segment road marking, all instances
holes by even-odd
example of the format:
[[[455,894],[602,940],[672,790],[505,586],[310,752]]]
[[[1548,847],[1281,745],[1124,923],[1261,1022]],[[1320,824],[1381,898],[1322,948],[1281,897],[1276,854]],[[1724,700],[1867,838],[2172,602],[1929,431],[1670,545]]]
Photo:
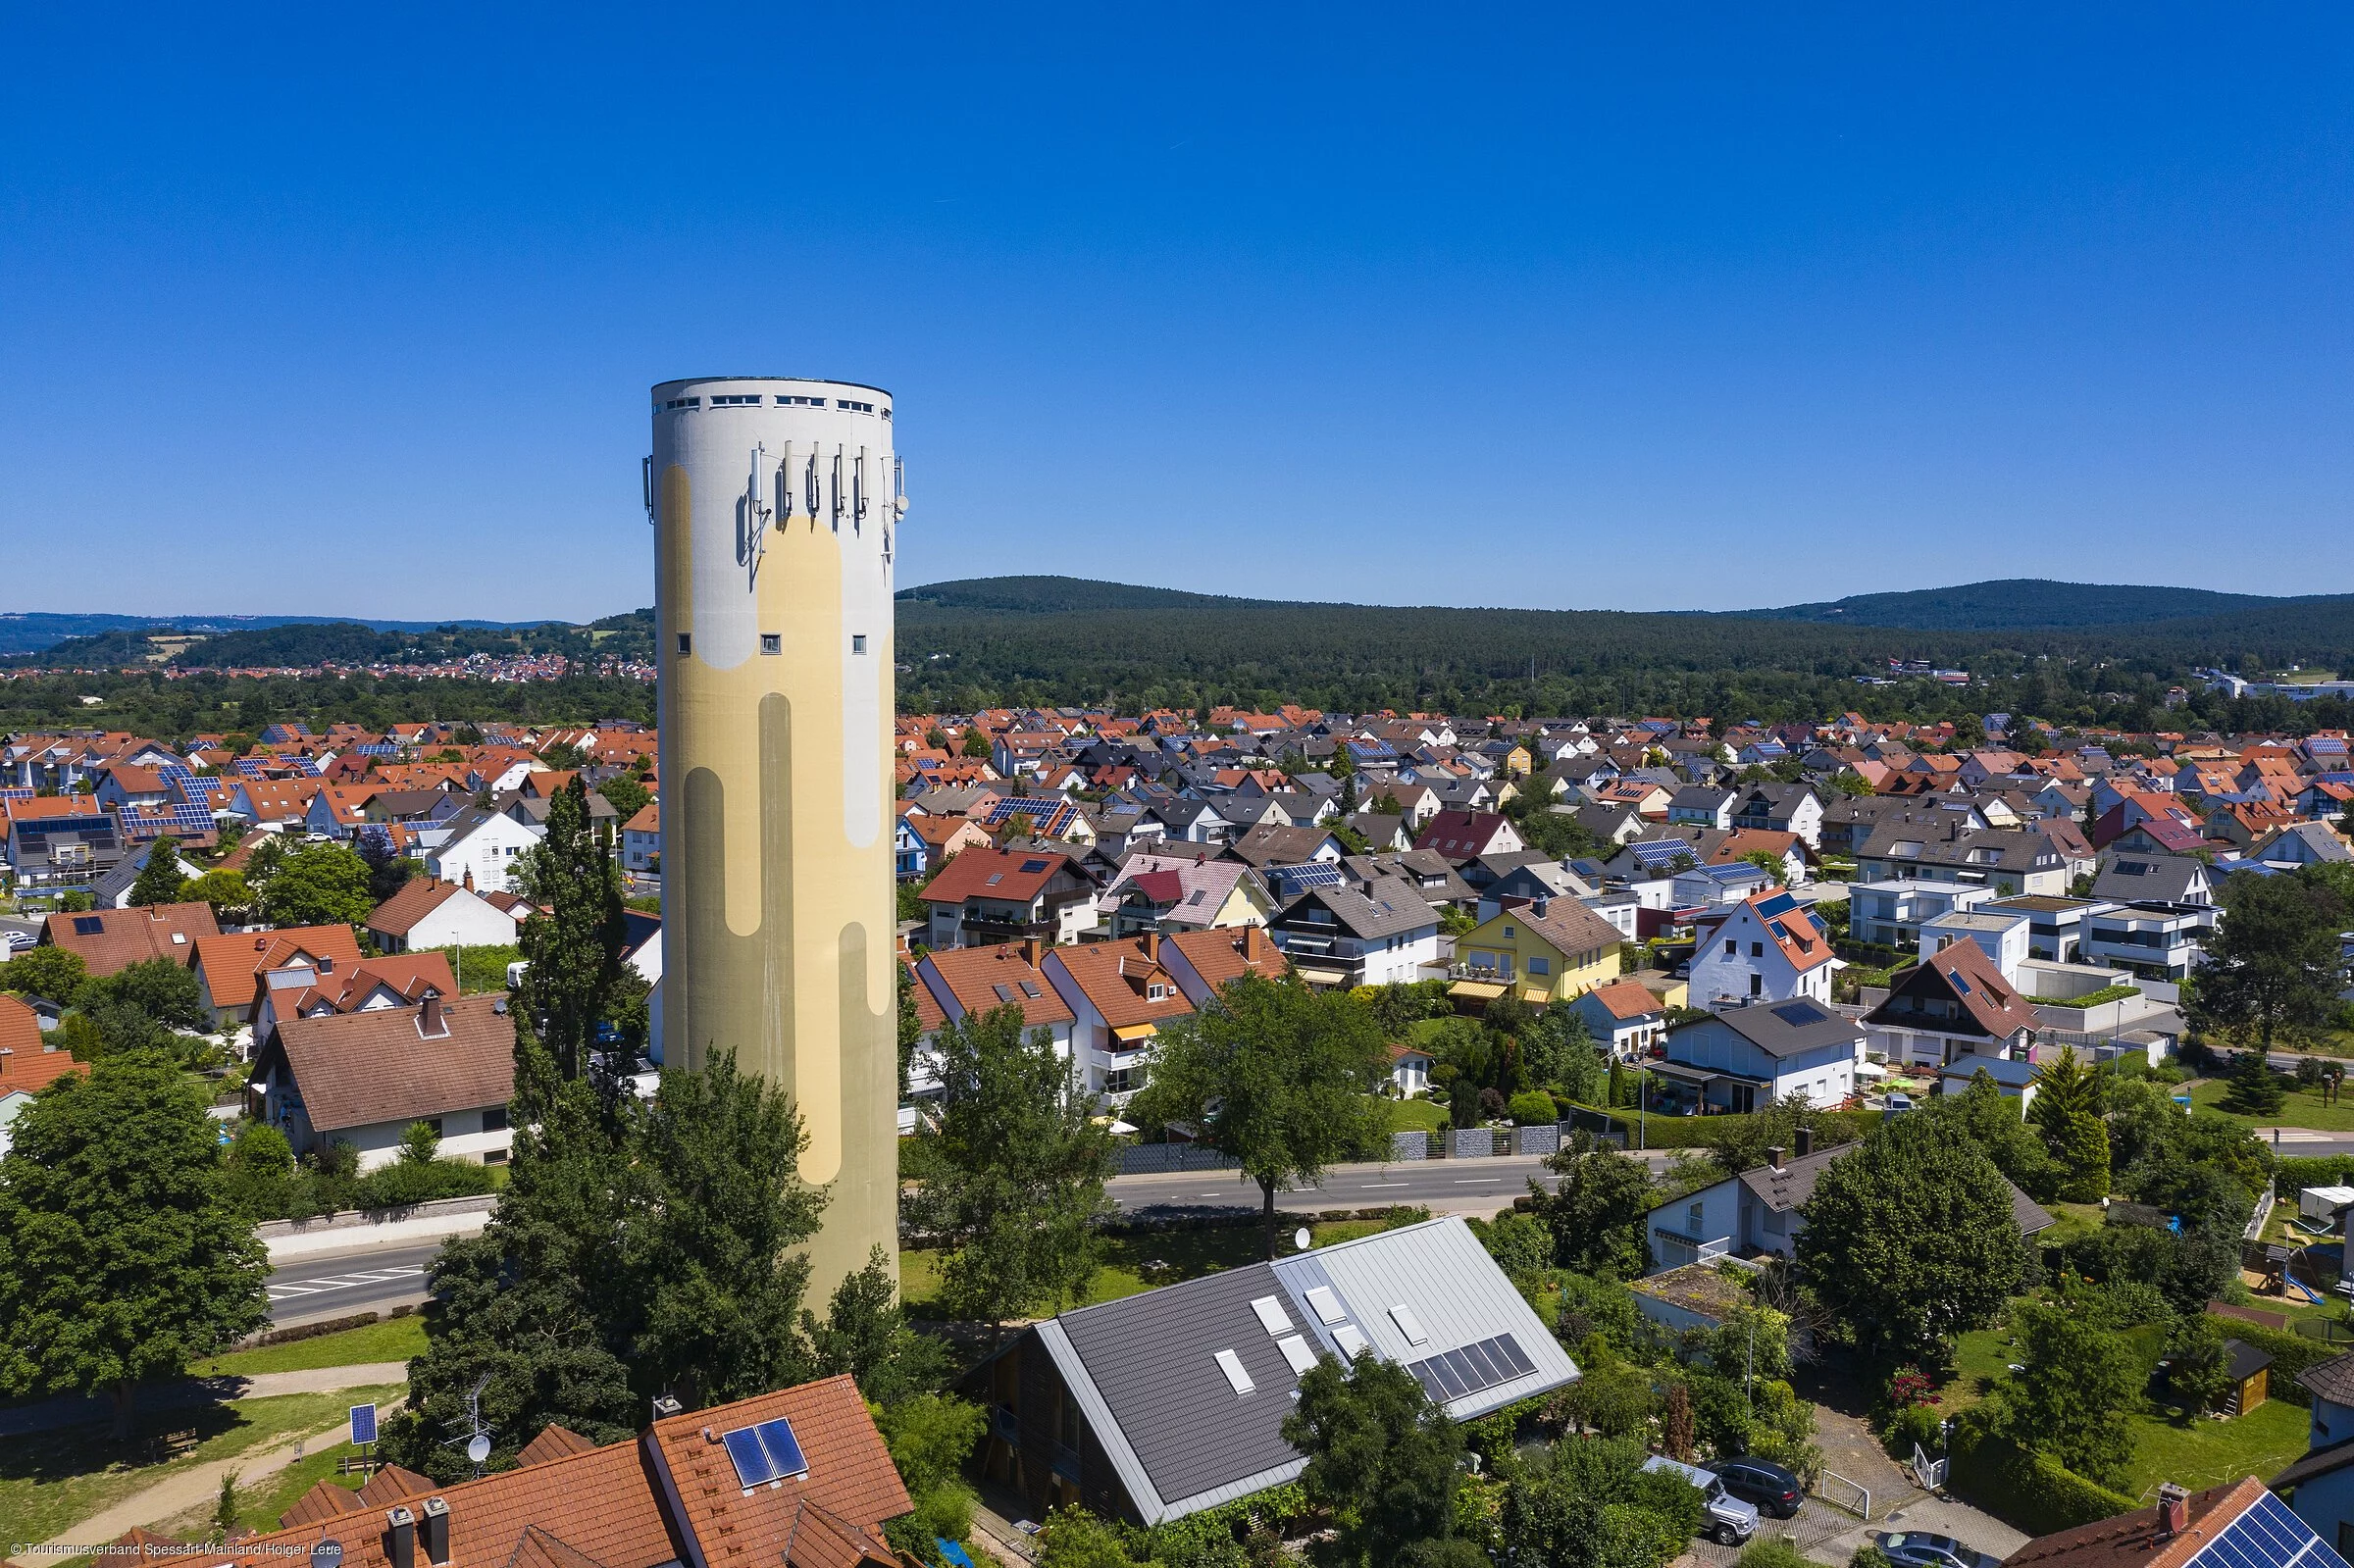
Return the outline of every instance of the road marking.
[[[1388,1182],[1384,1183],[1371,1183],[1359,1184],[1358,1189],[1368,1189],[1384,1188],[1394,1188],[1405,1187],[1411,1184],[1405,1182]]]
[[[1455,1185],[1493,1185],[1502,1179],[1499,1178],[1487,1178],[1483,1179],[1453,1179]]]
[[[371,1285],[423,1277],[427,1271],[421,1267],[393,1267],[348,1274],[271,1283],[267,1289],[273,1299],[326,1292]]]

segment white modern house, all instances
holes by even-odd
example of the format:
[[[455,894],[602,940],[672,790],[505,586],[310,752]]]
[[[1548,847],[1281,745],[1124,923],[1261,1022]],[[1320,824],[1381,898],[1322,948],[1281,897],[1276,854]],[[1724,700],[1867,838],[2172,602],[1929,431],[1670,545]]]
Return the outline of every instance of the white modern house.
[[[519,822],[506,814],[472,806],[436,829],[421,828],[419,835],[429,875],[445,883],[459,884],[478,891],[514,891],[512,878],[518,858],[540,839],[544,830]]]
[[[1769,888],[1733,907],[1719,920],[1696,924],[1696,948],[1688,976],[1691,1005],[1710,1008],[1721,1001],[1811,999],[1827,1004],[1835,962],[1828,936],[1790,892]]]

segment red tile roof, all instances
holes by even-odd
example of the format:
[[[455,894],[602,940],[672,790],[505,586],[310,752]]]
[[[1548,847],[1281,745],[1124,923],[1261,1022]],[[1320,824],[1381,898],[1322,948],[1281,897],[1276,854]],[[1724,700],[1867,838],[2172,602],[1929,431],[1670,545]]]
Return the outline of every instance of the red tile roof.
[[[965,1013],[986,1013],[1006,1004],[1023,1008],[1025,1026],[1040,1027],[1073,1022],[1073,1014],[1039,967],[1044,951],[1036,940],[978,947],[931,952],[918,972],[919,988],[930,989],[924,976],[933,975],[949,995],[938,1001],[944,1012],[947,1000],[952,998]]]
[[[81,957],[91,977],[108,977],[135,963],[162,958],[183,967],[190,963],[201,939],[218,936],[220,931],[212,908],[201,901],[48,915],[43,937],[49,943]],[[96,930],[83,929],[95,921]]]
[[[38,1025],[38,1016],[30,1006],[16,996],[0,993],[0,1096],[18,1092],[35,1092],[68,1073],[84,1069],[67,1050],[50,1048]]]
[[[975,897],[1020,903],[1034,899],[1058,873],[1070,865],[1069,857],[1055,851],[985,849],[977,847],[964,850],[948,863],[924,890],[922,897],[930,903],[961,903]]]

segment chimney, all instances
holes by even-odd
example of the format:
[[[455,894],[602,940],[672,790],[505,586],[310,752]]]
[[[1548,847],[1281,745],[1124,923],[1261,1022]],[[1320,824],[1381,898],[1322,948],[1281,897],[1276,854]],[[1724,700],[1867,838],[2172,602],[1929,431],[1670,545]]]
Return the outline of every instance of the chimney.
[[[1142,948],[1145,959],[1150,963],[1158,963],[1159,932],[1155,929],[1147,931],[1142,937]]]
[[[1024,962],[1031,967],[1036,968],[1041,964],[1043,957],[1043,943],[1038,937],[1028,937],[1023,939],[1020,950]]]
[[[1768,1167],[1776,1171],[1781,1170],[1783,1165],[1784,1147],[1779,1145],[1766,1147],[1766,1154]]]
[[[446,1035],[448,1031],[441,998],[437,990],[429,990],[422,1005],[419,1020],[419,1031],[423,1037],[438,1037]]]
[[[2158,1513],[2159,1533],[2162,1539],[2170,1540],[2178,1536],[2188,1528],[2188,1491],[2181,1486],[2170,1482],[2162,1485],[2159,1491]]]
[[[658,1421],[677,1416],[683,1412],[683,1406],[678,1399],[668,1394],[657,1394],[651,1401],[652,1420]]]
[[[423,1524],[422,1533],[429,1563],[446,1568],[450,1560],[450,1508],[443,1497],[435,1494],[423,1503]]]
[[[1263,928],[1254,925],[1243,927],[1243,955],[1247,962],[1257,964],[1265,955],[1268,938]]]
[[[1795,1138],[1795,1156],[1802,1159],[1810,1156],[1813,1151],[1813,1134],[1811,1128],[1801,1127],[1796,1130]]]
[[[393,1507],[386,1514],[385,1547],[389,1568],[415,1568],[415,1549],[416,1522],[411,1510],[406,1505]]]

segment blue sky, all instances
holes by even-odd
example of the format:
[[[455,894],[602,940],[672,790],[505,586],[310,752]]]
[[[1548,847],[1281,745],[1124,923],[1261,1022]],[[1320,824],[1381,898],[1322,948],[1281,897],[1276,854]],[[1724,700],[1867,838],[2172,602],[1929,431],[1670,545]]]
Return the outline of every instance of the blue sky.
[[[911,495],[900,582],[1037,571],[1283,597],[1573,607],[1733,608],[2019,575],[2286,592],[2354,591],[2352,19],[2332,7],[902,7],[13,8],[0,143],[0,609],[586,618],[650,602],[651,545],[638,496],[649,383],[691,374],[828,375],[891,387]]]

